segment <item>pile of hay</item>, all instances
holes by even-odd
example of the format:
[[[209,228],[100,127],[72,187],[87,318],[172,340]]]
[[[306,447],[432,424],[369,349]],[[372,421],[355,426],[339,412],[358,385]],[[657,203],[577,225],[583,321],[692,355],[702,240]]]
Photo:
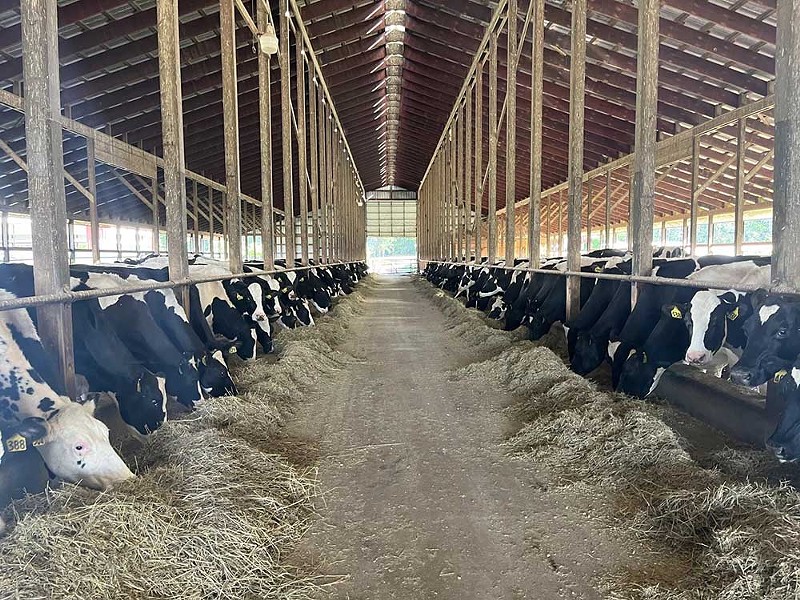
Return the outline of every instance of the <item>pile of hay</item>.
[[[309,527],[315,490],[314,470],[296,468],[277,452],[282,444],[276,438],[283,420],[306,387],[352,358],[333,350],[338,333],[360,309],[365,291],[359,291],[338,301],[330,316],[319,320],[319,327],[302,333],[286,332],[277,362],[268,356],[242,365],[233,371],[241,395],[207,400],[185,420],[166,422],[128,462],[135,462],[138,478],[103,493],[69,485],[18,502],[2,515],[16,526],[0,542],[0,598],[116,599],[145,598],[188,599],[288,599],[308,597],[315,587],[314,580],[286,566],[284,558]]]
[[[727,448],[700,465],[686,452],[686,444],[663,420],[672,409],[597,390],[597,386],[569,371],[560,358],[548,349],[524,342],[513,344],[486,361],[470,365],[453,374],[457,378],[487,377],[519,398],[519,403],[508,410],[524,425],[507,442],[508,451],[546,467],[562,486],[589,486],[593,494],[611,500],[600,504],[609,509],[608,523],[622,524],[648,546],[655,563],[650,570],[610,575],[602,584],[608,598],[647,600],[771,600],[800,598],[800,493],[780,479],[797,469],[778,466],[764,451]],[[658,556],[684,562],[682,577],[662,570]],[[445,301],[449,318],[458,319],[458,309]]]
[[[445,314],[447,326],[451,333],[462,341],[467,348],[474,349],[475,354],[482,357],[492,356],[505,349],[515,342],[525,339],[527,332],[524,327],[512,332],[502,331],[499,322],[488,319],[484,313],[475,309],[467,309],[460,299],[455,299],[448,293],[434,286],[422,277],[416,277],[414,280],[418,289],[436,306]]]

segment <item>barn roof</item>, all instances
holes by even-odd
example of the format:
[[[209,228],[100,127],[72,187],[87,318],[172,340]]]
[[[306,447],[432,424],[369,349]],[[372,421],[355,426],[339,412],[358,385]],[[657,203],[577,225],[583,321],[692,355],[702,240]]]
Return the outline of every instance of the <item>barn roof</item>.
[[[497,3],[475,0],[297,0],[367,191],[390,184],[417,189]],[[776,0],[666,0],[662,5],[658,119],[659,134],[666,137],[770,93],[774,72]],[[155,0],[59,0],[62,101],[66,116],[160,155],[160,119]],[[585,166],[588,170],[632,151],[634,134],[637,12],[633,2],[622,0],[590,0],[588,20]],[[221,182],[224,174],[218,0],[180,0],[181,48],[187,167]],[[548,0],[545,13],[544,138],[543,188],[552,186],[566,179],[569,82],[569,3],[564,0]],[[257,68],[251,34],[242,21],[237,31],[242,192],[258,197],[260,191]],[[149,197],[148,182],[105,166],[98,170],[98,192],[101,216],[146,221],[151,212],[135,193]],[[19,0],[0,0],[0,89],[16,92],[22,76]],[[531,58],[529,38],[523,49],[518,85],[517,197],[528,195],[527,173]],[[0,151],[0,202],[24,205],[27,184],[21,167]],[[0,110],[0,139],[24,158],[24,123],[19,113],[5,107]],[[86,155],[83,138],[65,135],[65,167],[78,182],[86,184]],[[273,61],[273,135],[278,145],[280,121],[277,61]],[[67,184],[69,210],[78,217],[88,204],[74,185]],[[275,204],[281,207],[281,154],[274,152]],[[499,92],[505,94],[505,40],[501,37]],[[501,145],[498,163],[500,207],[503,203],[504,150]],[[710,188],[722,203],[726,192],[723,179]],[[771,122],[767,119],[751,133],[771,135]],[[522,29],[529,0],[521,0],[518,18]],[[660,211],[668,210],[668,198],[661,198]],[[273,16],[277,20],[277,0],[273,0]]]

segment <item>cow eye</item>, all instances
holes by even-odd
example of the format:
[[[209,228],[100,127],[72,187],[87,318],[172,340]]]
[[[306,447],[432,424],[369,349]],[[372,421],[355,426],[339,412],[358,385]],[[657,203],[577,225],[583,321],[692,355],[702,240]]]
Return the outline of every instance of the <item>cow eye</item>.
[[[75,450],[80,452],[81,451],[84,449],[83,445],[79,444],[75,446]]]
[[[786,328],[782,328],[778,330],[776,336],[779,338],[785,338],[788,333],[788,332]]]

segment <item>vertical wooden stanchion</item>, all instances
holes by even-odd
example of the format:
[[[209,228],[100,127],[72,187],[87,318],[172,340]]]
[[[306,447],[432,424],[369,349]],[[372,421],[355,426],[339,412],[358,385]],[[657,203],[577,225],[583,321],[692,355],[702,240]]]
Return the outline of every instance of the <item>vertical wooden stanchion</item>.
[[[279,6],[280,16],[280,41],[279,60],[281,80],[281,105],[283,185],[284,199],[283,205],[285,216],[284,222],[286,239],[286,264],[287,268],[295,267],[295,236],[292,170],[292,149],[291,138],[292,134],[291,117],[291,78],[289,34],[290,32],[288,0],[280,0]]]
[[[497,213],[497,142],[498,136],[497,103],[498,38],[498,34],[496,30],[491,34],[490,47],[489,86],[489,156],[488,179],[489,204],[487,217],[488,221],[488,248],[489,262],[494,263],[497,258],[497,233],[496,229]]]
[[[515,261],[516,181],[516,140],[517,88],[517,0],[508,0],[507,63],[507,78],[506,151],[505,188],[506,228],[505,261],[508,266],[513,266]]]
[[[743,250],[744,228],[744,199],[746,167],[745,161],[746,129],[746,118],[740,118],[737,123],[736,168],[735,193],[735,199],[734,204],[735,208],[734,243],[736,255],[741,255]]]
[[[530,265],[537,269],[541,262],[540,250],[541,228],[541,177],[542,155],[542,119],[543,77],[544,23],[544,0],[529,0],[535,3],[534,7],[532,27],[532,70],[530,124],[531,139],[530,144],[530,171],[529,176],[530,186],[530,198],[528,216],[528,240]],[[552,251],[550,245],[549,212],[548,215],[548,252]]]
[[[572,10],[570,67],[570,113],[569,136],[568,187],[568,232],[567,237],[568,249],[567,262],[569,271],[579,271],[581,266],[581,215],[583,167],[585,82],[586,18],[587,0],[573,0]],[[567,320],[575,318],[580,310],[580,277],[570,276],[567,282]]]
[[[241,272],[242,266],[241,237],[242,224],[241,213],[238,105],[238,94],[236,56],[236,27],[235,8],[232,0],[220,0],[220,30],[222,73],[222,86],[226,189],[225,216],[223,222],[227,231],[227,255],[232,273]]]
[[[261,228],[262,255],[265,269],[270,270],[274,269],[275,247],[275,228],[272,171],[273,161],[272,136],[271,64],[271,57],[259,51],[258,60],[259,94],[259,119],[261,190],[262,209]],[[266,5],[262,2],[257,2],[257,14],[258,26],[261,31],[265,31],[269,23],[269,17]]]
[[[28,192],[32,230],[33,276],[36,295],[62,292],[70,284],[64,179],[62,130],[56,119],[60,116],[60,90],[58,42],[57,5],[54,0],[25,0],[20,4],[21,20],[26,146],[28,169]],[[66,393],[75,398],[74,356],[72,338],[71,306],[67,303],[37,307],[39,334],[45,349],[57,358]]]
[[[633,253],[632,274],[648,277],[652,271],[655,186],[657,127],[659,28],[660,0],[638,0],[638,36],[637,82],[635,137],[635,153],[633,159],[633,187],[631,212],[631,228]],[[635,302],[640,285],[634,284],[632,288],[632,300]]]

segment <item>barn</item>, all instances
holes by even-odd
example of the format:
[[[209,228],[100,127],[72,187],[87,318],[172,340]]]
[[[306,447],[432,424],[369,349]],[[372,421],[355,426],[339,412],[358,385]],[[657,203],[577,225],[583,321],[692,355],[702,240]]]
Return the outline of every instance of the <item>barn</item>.
[[[800,226],[800,4],[787,0],[0,0],[0,599],[520,598],[790,600],[800,595]]]

